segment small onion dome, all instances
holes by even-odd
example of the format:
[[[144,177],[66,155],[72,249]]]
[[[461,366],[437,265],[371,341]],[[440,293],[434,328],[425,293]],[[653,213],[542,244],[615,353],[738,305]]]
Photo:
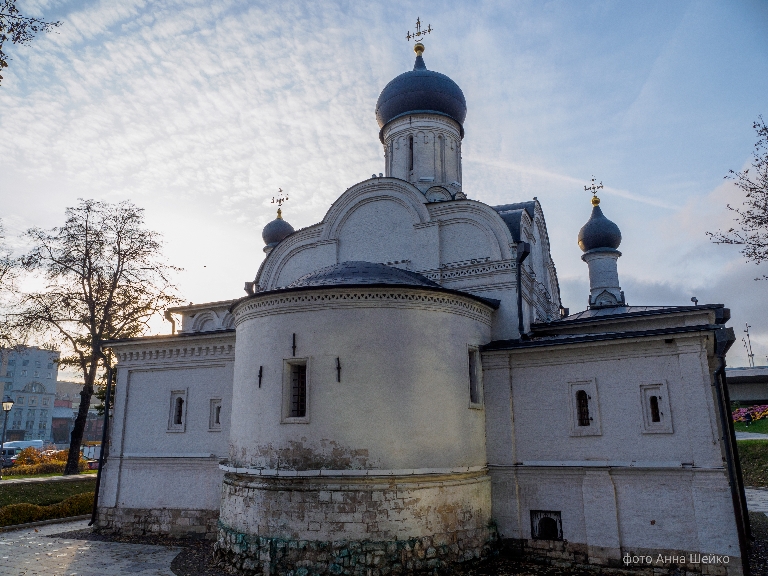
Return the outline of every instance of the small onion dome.
[[[266,245],[265,252],[273,248],[286,237],[294,232],[294,228],[282,218],[281,209],[278,209],[276,218],[265,226],[262,232],[262,238]]]
[[[362,261],[347,261],[342,263],[322,268],[305,275],[299,278],[286,287],[290,288],[353,285],[399,285],[440,288],[440,285],[417,273],[382,264]]]
[[[413,46],[417,56],[413,70],[400,75],[388,83],[379,96],[376,107],[376,116],[379,126],[383,129],[386,124],[401,116],[416,113],[429,113],[447,116],[458,123],[463,137],[463,125],[467,110],[464,94],[458,85],[446,75],[427,69],[422,56],[425,47],[420,43]]]
[[[617,249],[621,242],[622,237],[618,226],[604,216],[599,206],[600,200],[595,196],[592,200],[593,208],[590,219],[587,222],[580,230],[578,236],[578,244],[582,251],[586,252],[594,249],[601,248]]]

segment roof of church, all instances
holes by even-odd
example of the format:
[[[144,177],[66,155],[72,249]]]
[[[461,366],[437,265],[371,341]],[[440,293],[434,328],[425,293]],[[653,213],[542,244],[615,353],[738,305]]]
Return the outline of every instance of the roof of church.
[[[699,311],[709,309],[717,309],[724,308],[724,304],[705,304],[694,306],[619,306],[589,309],[546,323],[539,323],[532,325],[532,329],[550,327],[582,322],[589,322],[599,319],[613,319],[684,312]]]
[[[495,206],[490,207],[498,213],[507,226],[511,233],[513,240],[518,243],[521,239],[521,219],[524,212],[527,212],[532,220],[534,216],[536,201],[533,200],[524,202]]]
[[[449,117],[458,123],[463,137],[463,125],[467,110],[465,97],[459,86],[450,77],[435,71],[427,70],[423,57],[419,54],[416,58],[413,70],[401,74],[389,82],[382,91],[376,104],[376,117],[381,129],[391,121],[403,115],[414,113],[433,113]]]
[[[622,237],[618,226],[613,222],[605,217],[599,205],[594,205],[591,215],[589,219],[580,230],[578,236],[578,244],[582,251],[586,252],[595,249],[602,248],[606,248],[614,250],[618,248],[621,242]]]
[[[319,269],[303,276],[289,284],[286,288],[349,285],[388,284],[440,288],[440,285],[417,273],[383,264],[360,261],[349,261]]]

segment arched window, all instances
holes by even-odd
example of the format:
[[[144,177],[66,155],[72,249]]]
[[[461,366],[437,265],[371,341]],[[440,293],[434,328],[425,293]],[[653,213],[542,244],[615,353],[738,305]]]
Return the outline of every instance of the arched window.
[[[652,395],[649,400],[651,411],[651,416],[652,422],[660,422],[660,416],[661,414],[659,408],[658,396]]]
[[[557,521],[550,517],[544,517],[539,520],[538,527],[538,538],[546,540],[559,540],[559,531]]]
[[[414,168],[414,140],[412,134],[409,138],[408,167],[409,172],[412,172]]]
[[[581,426],[590,426],[589,403],[589,397],[585,390],[578,390],[576,394],[578,425]]]
[[[184,399],[178,396],[175,401],[174,414],[174,425],[182,425],[183,407]]]

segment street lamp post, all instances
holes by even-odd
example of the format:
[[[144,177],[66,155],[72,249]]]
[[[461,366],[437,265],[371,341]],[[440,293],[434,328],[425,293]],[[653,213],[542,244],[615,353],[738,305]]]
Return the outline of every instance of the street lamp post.
[[[2,480],[2,473],[5,462],[5,458],[4,447],[8,416],[15,402],[8,396],[4,396],[2,403],[2,409],[4,413],[4,422],[2,435],[2,439],[0,442],[0,480]]]

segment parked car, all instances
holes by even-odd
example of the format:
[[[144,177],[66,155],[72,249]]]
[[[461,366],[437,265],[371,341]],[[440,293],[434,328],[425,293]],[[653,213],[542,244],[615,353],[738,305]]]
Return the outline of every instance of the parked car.
[[[91,470],[97,470],[99,466],[99,461],[97,460],[89,460],[87,464],[88,469]]]
[[[0,458],[2,458],[3,463],[3,467],[9,467],[14,465],[17,456],[21,449],[14,447],[4,447],[0,453]]]

